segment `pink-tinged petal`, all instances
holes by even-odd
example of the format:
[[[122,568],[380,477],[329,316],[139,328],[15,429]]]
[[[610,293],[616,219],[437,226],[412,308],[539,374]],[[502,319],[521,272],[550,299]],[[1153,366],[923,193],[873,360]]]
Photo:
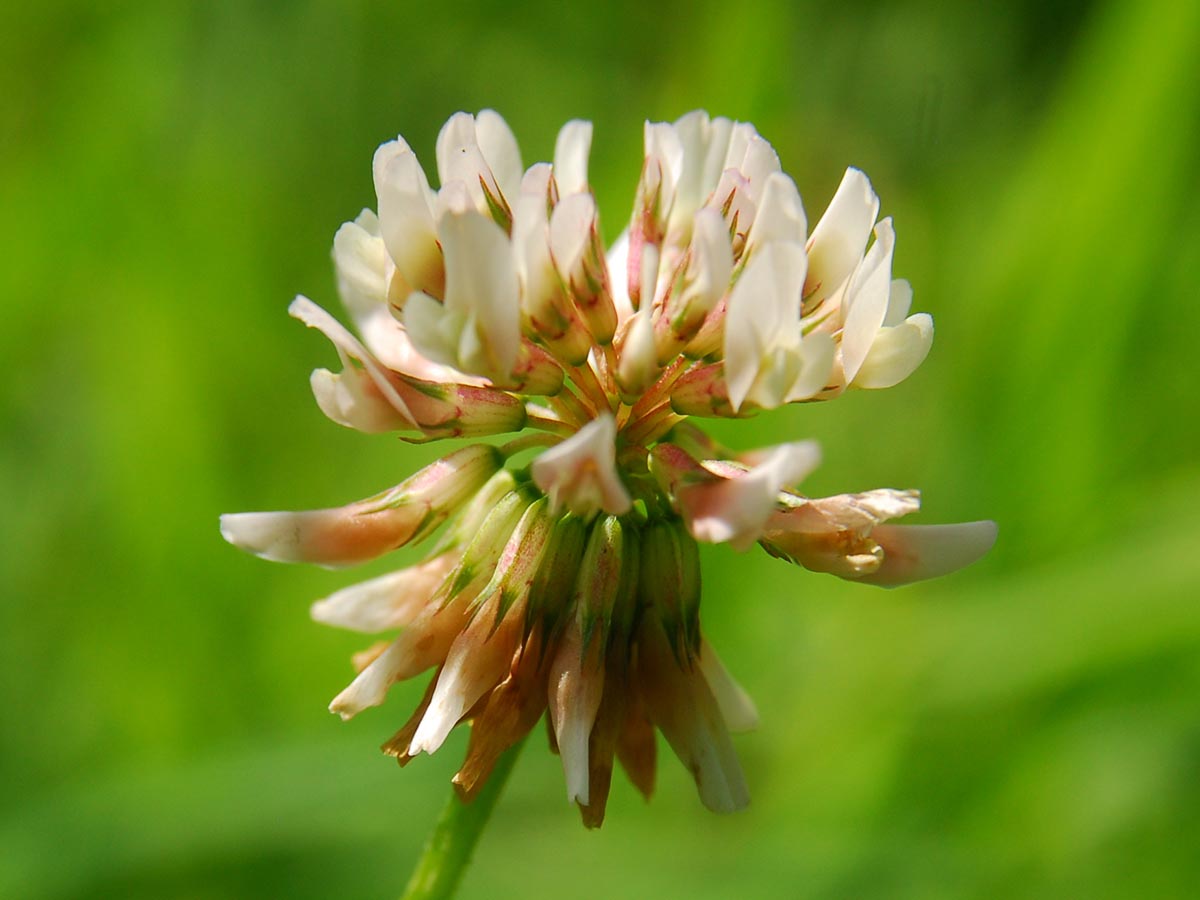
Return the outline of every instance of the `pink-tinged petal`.
[[[409,754],[415,756],[422,752],[435,753],[453,728],[475,703],[504,679],[520,646],[524,604],[515,604],[493,630],[496,602],[483,605],[448,650],[446,661],[430,704],[409,746]]]
[[[751,731],[757,728],[759,723],[758,711],[751,697],[730,674],[708,642],[702,639],[699,660],[700,669],[712,693],[727,727],[733,733],[741,733]]]
[[[841,339],[842,365],[845,380],[848,384],[854,380],[882,326],[887,311],[891,282],[891,270],[895,239],[890,217],[881,221],[875,229],[876,240],[853,275],[847,287],[843,307],[845,318]]]
[[[885,587],[894,587],[951,573],[972,564],[984,556],[996,542],[997,526],[992,520],[955,524],[915,526],[880,525],[872,530],[871,536],[884,550],[883,562],[877,570],[859,579],[863,582]]]
[[[576,193],[565,197],[556,205],[551,215],[549,233],[551,254],[563,282],[568,286],[580,315],[598,344],[609,344],[615,332],[618,318],[612,298],[611,281],[598,228],[598,215],[594,197],[589,193]]]
[[[875,526],[885,521],[918,512],[920,505],[920,493],[914,490],[876,489],[864,492],[841,494],[823,498],[805,498],[790,494],[785,496],[785,508],[775,511],[768,524],[768,530],[810,535],[843,531],[866,535]]]
[[[805,298],[814,304],[836,292],[851,274],[861,259],[879,210],[879,200],[865,174],[858,169],[848,168],[829,206],[813,231],[808,248],[810,263],[804,291]]]
[[[433,753],[439,748],[451,730],[479,699],[503,680],[521,643],[530,587],[541,563],[554,522],[547,509],[544,497],[527,508],[505,547],[491,579],[478,597],[471,621],[450,647],[430,704],[410,744],[409,754],[414,756],[423,751]]]
[[[373,509],[371,504],[355,505],[335,509],[294,512],[261,512],[226,514],[221,517],[221,532],[225,540],[266,560],[282,562],[310,562],[333,567],[347,566],[367,561],[407,543],[416,535],[428,512],[424,506],[408,506],[379,510]]]
[[[638,633],[638,683],[650,717],[696,782],[701,801],[710,810],[724,813],[736,811],[749,805],[749,793],[726,726],[712,693],[699,669],[685,671],[680,668],[659,623],[647,615]]]
[[[310,562],[335,567],[365,562],[422,536],[446,519],[499,469],[503,461],[496,449],[487,445],[475,445],[461,449],[426,467],[401,484],[374,497],[336,508],[300,512],[262,512],[227,514],[221,517],[221,532],[226,541],[265,559],[284,562]]]
[[[561,197],[576,193],[586,192],[589,188],[588,175],[588,160],[592,141],[593,127],[591,121],[571,120],[560,129],[556,141],[553,166],[554,177]]]
[[[612,414],[604,413],[581,428],[576,434],[544,452],[534,460],[531,469],[534,482],[549,497],[553,510],[564,508],[581,517],[589,517],[602,510],[611,515],[622,515],[631,508],[631,499],[618,474],[615,456],[616,426]]]
[[[900,325],[883,327],[878,333],[860,369],[852,382],[852,386],[867,389],[879,389],[891,387],[903,381],[919,367],[930,351],[934,333],[932,318],[928,314],[920,313],[910,317]]]
[[[738,477],[722,477],[717,480],[681,485],[675,489],[675,496],[687,526],[697,540],[713,543],[728,542],[736,549],[745,550],[758,540],[777,506],[781,489],[803,480],[820,462],[820,450],[815,442],[805,441],[781,445],[771,449],[762,462]]]
[[[587,805],[590,801],[589,778],[589,738],[599,710],[604,688],[604,664],[601,640],[595,639],[584,645],[583,622],[578,617],[565,628],[550,669],[549,682],[549,712],[562,762],[569,801]]]
[[[673,290],[663,304],[656,303],[654,309],[658,349],[658,362],[663,365],[669,363],[698,332],[708,316],[728,290],[733,271],[734,257],[729,230],[717,209],[705,206],[695,214],[689,255],[680,275],[675,276]]]
[[[360,632],[371,633],[409,626],[426,606],[458,559],[458,554],[444,553],[417,565],[396,571],[338,591],[312,605],[310,612],[315,621]]]

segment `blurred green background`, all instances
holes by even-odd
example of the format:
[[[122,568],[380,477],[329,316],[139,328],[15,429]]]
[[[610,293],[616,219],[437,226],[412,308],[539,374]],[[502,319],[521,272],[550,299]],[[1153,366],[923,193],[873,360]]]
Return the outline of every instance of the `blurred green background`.
[[[828,461],[809,483],[816,494],[885,486],[923,488],[926,522],[995,517],[1001,540],[987,561],[944,581],[888,593],[794,570],[759,553],[705,552],[705,628],[760,704],[762,728],[737,740],[755,801],[746,813],[722,819],[702,811],[682,767],[663,751],[658,795],[647,807],[620,778],[602,831],[586,833],[565,801],[559,763],[534,736],[464,883],[463,897],[1194,897],[1200,889],[1200,301],[1200,5],[1192,0],[1090,3],[702,3],[296,3],[48,3],[7,8],[0,31],[0,315],[3,525],[0,616],[0,897],[385,897],[397,895],[448,789],[465,737],[401,772],[375,749],[406,716],[422,685],[397,687],[387,705],[342,725],[324,706],[352,675],[347,656],[364,641],[309,622],[307,603],[348,582],[347,574],[265,564],[226,547],[216,531],[219,512],[338,504],[394,483],[438,452],[347,432],[326,421],[310,400],[307,373],[334,361],[330,347],[283,312],[298,291],[336,307],[329,250],[335,227],[373,202],[369,163],[375,145],[401,131],[426,161],[449,113],[494,106],[512,123],[529,161],[548,158],[558,126],[572,116],[596,122],[592,172],[611,238],[628,217],[640,161],[641,122],[700,108],[754,122],[774,144],[816,219],[848,163],[865,168],[898,226],[898,264],[939,331],[926,365],[900,388],[775,413],[718,432],[740,448],[809,435],[822,441]]]

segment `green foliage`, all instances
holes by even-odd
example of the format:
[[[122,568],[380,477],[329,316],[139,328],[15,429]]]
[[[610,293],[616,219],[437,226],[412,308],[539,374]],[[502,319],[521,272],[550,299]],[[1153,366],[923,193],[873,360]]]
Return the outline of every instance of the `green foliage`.
[[[351,677],[346,658],[362,641],[309,622],[304,604],[348,582],[346,574],[265,564],[226,547],[215,525],[221,511],[337,505],[401,481],[437,451],[338,430],[313,407],[306,378],[332,351],[283,312],[298,291],[334,305],[329,248],[335,227],[371,203],[370,152],[398,130],[429,160],[437,128],[453,110],[495,106],[510,120],[529,160],[549,156],[557,126],[575,115],[596,121],[592,171],[609,236],[617,234],[633,202],[643,117],[673,117],[695,106],[753,121],[777,148],[816,218],[847,163],[865,167],[898,226],[897,266],[939,328],[931,359],[905,386],[719,426],[718,438],[738,448],[809,436],[822,440],[827,462],[810,482],[817,493],[885,486],[923,488],[927,522],[995,517],[1001,539],[990,559],[945,581],[887,594],[800,572],[758,553],[704,552],[704,631],[760,703],[761,730],[737,739],[755,800],[748,813],[722,819],[703,812],[681,767],[662,752],[659,794],[647,808],[620,782],[602,832],[586,833],[565,801],[558,761],[534,737],[464,883],[463,896],[1188,897],[1200,881],[1200,523],[1199,416],[1200,252],[1200,5],[1182,0],[1063,5],[803,4],[468,4],[412,8],[380,3],[20,4],[0,31],[0,247],[0,347],[8,372],[0,387],[0,492],[7,514],[0,554],[0,681],[7,713],[0,729],[0,897],[395,896],[448,789],[463,737],[401,772],[374,748],[406,718],[423,685],[403,685],[385,707],[342,725],[322,707]]]

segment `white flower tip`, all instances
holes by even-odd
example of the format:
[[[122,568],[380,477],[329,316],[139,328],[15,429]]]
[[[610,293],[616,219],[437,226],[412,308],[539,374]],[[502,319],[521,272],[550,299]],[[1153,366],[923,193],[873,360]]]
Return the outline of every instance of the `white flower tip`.
[[[315,303],[303,295],[298,294],[289,305],[288,314],[307,325],[312,325],[313,321],[319,319],[324,311]]]
[[[909,377],[924,361],[930,351],[934,335],[933,318],[925,312],[909,316],[899,325],[881,327],[851,385],[855,387],[866,389],[881,389],[894,386]]]
[[[220,517],[220,533],[228,543],[269,561],[284,562],[296,562],[303,561],[300,545],[300,532],[296,520],[296,514],[288,512],[249,512],[225,514]]]
[[[431,705],[427,711],[416,731],[408,749],[408,754],[414,757],[422,752],[433,754],[439,749],[457,721],[458,716],[450,714],[447,710],[441,707]]]
[[[605,413],[584,426],[574,435],[536,457],[531,468],[533,479],[538,488],[548,495],[554,508],[565,507],[576,515],[587,517],[600,510],[612,515],[621,515],[629,511],[632,501],[617,472],[615,458],[616,424],[611,414]]]
[[[596,205],[591,195],[586,193],[576,193],[565,197],[557,204],[551,214],[549,236],[551,253],[561,275],[566,279],[570,277],[587,248],[596,214]]]
[[[590,802],[590,776],[588,742],[590,729],[579,728],[563,729],[564,733],[559,736],[559,746],[569,801],[585,806]]]
[[[329,602],[333,599],[328,597],[314,602],[310,607],[310,616],[312,620],[320,624],[335,625],[341,625],[344,617],[339,614],[339,605]]]
[[[941,525],[911,526],[879,525],[872,530],[871,536],[885,551],[884,561],[877,571],[858,580],[885,587],[893,587],[950,574],[976,562],[989,552],[997,539],[998,527],[993,520]]]
[[[622,388],[631,393],[639,393],[647,387],[659,370],[654,335],[654,330],[649,308],[644,308],[631,316],[627,321],[627,331],[620,349],[617,375]]]
[[[859,201],[866,206],[873,206],[877,208],[879,200],[868,176],[864,171],[851,165],[846,170],[838,189],[839,194],[844,188],[848,197]]]
[[[554,154],[553,171],[561,196],[587,191],[588,186],[588,162],[593,132],[592,122],[581,120],[571,120],[564,125],[557,136]]]

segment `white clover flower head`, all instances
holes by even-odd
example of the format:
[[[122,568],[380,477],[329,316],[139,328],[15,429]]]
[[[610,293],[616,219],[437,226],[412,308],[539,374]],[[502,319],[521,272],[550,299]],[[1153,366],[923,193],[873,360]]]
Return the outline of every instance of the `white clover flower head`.
[[[497,112],[453,115],[437,137],[437,190],[402,137],[381,145],[372,162],[378,206],[339,228],[332,244],[339,294],[360,338],[307,298],[296,298],[289,312],[333,342],[342,368],[313,372],[311,385],[320,410],[338,424],[368,433],[395,431],[415,442],[521,433],[504,444],[469,443],[374,497],[334,509],[223,515],[220,528],[227,541],[269,560],[353,566],[444,530],[422,562],[339,591],[312,606],[316,621],[369,633],[399,629],[397,636],[355,657],[359,675],[330,704],[345,719],[382,702],[392,684],[434,670],[426,694],[411,718],[383,747],[401,763],[439,748],[457,724],[472,723],[468,753],[453,783],[468,800],[482,787],[498,758],[547,714],[571,798],[590,827],[602,822],[615,761],[647,797],[656,779],[655,731],[661,733],[695,779],[703,804],[717,812],[740,809],[749,795],[729,734],[754,727],[758,713],[701,634],[699,542],[764,547],[772,556],[851,580],[888,587],[951,572],[984,555],[996,537],[993,522],[904,527],[886,523],[918,510],[917,492],[886,490],[811,499],[796,489],[820,461],[816,443],[802,440],[739,455],[697,429],[692,417],[741,417],[789,403],[830,400],[850,388],[887,388],[905,379],[926,358],[934,333],[929,315],[911,314],[912,288],[892,275],[896,234],[865,174],[850,168],[811,234],[800,194],[772,147],[749,125],[695,111],[672,123],[646,123],[644,159],[629,227],[606,249],[588,176],[592,124],[573,120],[560,130],[552,162],[525,167],[515,137]]]

